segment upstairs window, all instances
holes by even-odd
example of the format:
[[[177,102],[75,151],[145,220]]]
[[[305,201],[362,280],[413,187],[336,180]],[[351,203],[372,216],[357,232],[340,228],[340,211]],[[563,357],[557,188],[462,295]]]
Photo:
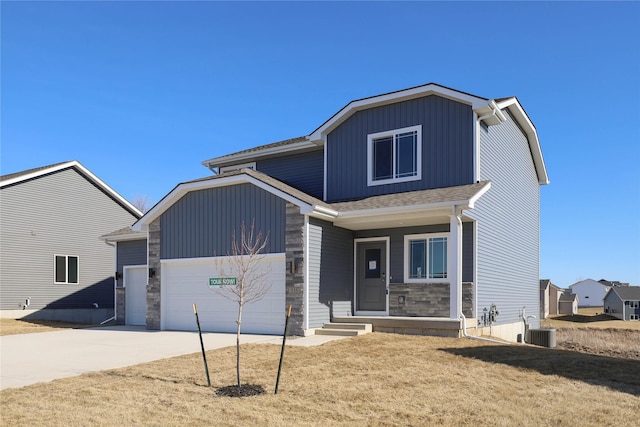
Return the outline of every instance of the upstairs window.
[[[421,179],[421,126],[414,126],[405,128],[368,135],[368,186],[417,180]]]
[[[440,233],[438,234],[432,234],[410,235],[405,236],[405,283],[446,282],[448,277],[447,262],[448,233]]]
[[[54,284],[79,284],[79,256],[55,255],[54,258]]]

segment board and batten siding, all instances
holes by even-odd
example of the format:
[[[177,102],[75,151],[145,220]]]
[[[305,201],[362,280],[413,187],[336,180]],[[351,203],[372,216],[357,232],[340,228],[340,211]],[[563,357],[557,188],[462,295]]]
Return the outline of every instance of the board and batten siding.
[[[122,287],[124,283],[124,266],[143,265],[147,264],[147,239],[141,239],[139,240],[121,241],[116,243],[117,245],[117,257],[116,262],[117,268],[116,272],[120,273],[120,278],[117,283],[117,287]]]
[[[309,264],[308,273],[308,304],[309,328],[321,328],[325,322],[331,321],[332,316],[348,316],[352,314],[353,285],[353,231],[337,227],[329,223],[315,218],[310,218],[308,228],[308,260]]]
[[[324,151],[320,149],[314,151],[261,160],[257,160],[256,169],[291,186],[319,199],[323,199]]]
[[[286,212],[284,200],[252,184],[244,183],[189,192],[162,214],[160,224],[161,241],[160,248],[160,259],[167,259],[224,256],[231,254],[231,245],[233,233],[240,238],[242,224],[244,224],[248,233],[253,222],[255,226],[255,233],[261,232],[268,237],[268,243],[264,253],[285,253],[285,224]]]
[[[69,168],[50,174],[2,188],[0,192],[0,271],[0,307],[4,310],[17,310],[27,297],[31,297],[30,310],[92,308],[94,301],[101,308],[114,308],[113,278],[115,266],[115,252],[113,247],[105,243],[100,237],[120,228],[131,225],[138,218],[73,168]],[[79,256],[79,284],[54,284],[54,255]]]
[[[473,151],[473,140],[474,124],[472,108],[468,105],[434,95],[363,110],[356,113],[328,134],[326,146],[327,193],[326,201],[333,202],[357,199],[376,195],[470,184],[474,182]],[[398,129],[422,124],[422,180],[392,184],[367,186],[367,135],[374,133]]]
[[[513,118],[506,110],[507,122],[480,130],[480,180],[491,180],[491,189],[478,200],[475,209],[466,211],[466,215],[476,220],[477,246],[477,308],[479,317],[494,303],[500,313],[496,320],[497,324],[522,322],[520,315],[524,306],[527,314],[539,315],[539,250],[540,206],[539,183],[527,139]],[[531,321],[533,327],[537,327],[540,321],[536,318]]]

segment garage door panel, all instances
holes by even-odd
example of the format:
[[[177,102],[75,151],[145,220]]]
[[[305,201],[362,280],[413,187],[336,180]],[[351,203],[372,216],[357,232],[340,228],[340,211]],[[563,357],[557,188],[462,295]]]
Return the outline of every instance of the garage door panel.
[[[205,259],[163,262],[161,275],[163,294],[163,304],[164,328],[176,330],[197,330],[192,304],[197,304],[200,323],[203,331],[218,332],[235,332],[238,307],[237,302],[232,301],[215,292],[208,284],[211,277],[223,277],[216,269],[216,265],[211,258]],[[270,292],[261,300],[243,306],[242,333],[282,334],[284,327],[285,303],[285,259],[283,254],[267,256],[262,262],[270,268],[269,280],[271,284]]]

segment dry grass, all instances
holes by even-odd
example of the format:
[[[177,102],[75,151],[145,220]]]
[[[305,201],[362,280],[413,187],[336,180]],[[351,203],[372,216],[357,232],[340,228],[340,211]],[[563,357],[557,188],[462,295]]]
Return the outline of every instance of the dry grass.
[[[74,329],[81,328],[94,327],[97,325],[90,325],[75,323],[55,321],[45,320],[10,319],[7,318],[0,318],[0,336],[31,333],[48,332],[57,330],[73,328]]]
[[[291,347],[286,350],[284,367],[278,395],[273,394],[280,347],[266,344],[243,346],[243,376],[245,382],[263,385],[268,390],[265,395],[242,399],[218,397],[207,387],[201,355],[195,354],[0,392],[3,425],[214,425],[218,426],[309,425],[537,425],[634,425],[640,403],[640,361],[554,349],[517,345],[508,346],[473,340],[407,336],[375,333],[310,348]],[[234,348],[207,352],[212,381],[216,387],[234,383]]]
[[[554,315],[542,321],[542,327],[549,328],[580,328],[603,329],[619,329],[640,330],[640,322],[634,321],[623,321],[611,316],[604,314],[602,307],[594,307],[592,308],[582,308],[578,310],[578,314],[574,315]]]

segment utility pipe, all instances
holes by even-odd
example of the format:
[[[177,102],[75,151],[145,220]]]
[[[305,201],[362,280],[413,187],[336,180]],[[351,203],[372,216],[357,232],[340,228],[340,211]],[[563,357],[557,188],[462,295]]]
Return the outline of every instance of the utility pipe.
[[[460,313],[460,317],[462,321],[463,325],[462,329],[463,335],[466,338],[473,339],[490,342],[501,344],[511,345],[511,343],[505,341],[501,341],[487,338],[468,335],[466,332],[466,319],[463,313],[461,311]]]

